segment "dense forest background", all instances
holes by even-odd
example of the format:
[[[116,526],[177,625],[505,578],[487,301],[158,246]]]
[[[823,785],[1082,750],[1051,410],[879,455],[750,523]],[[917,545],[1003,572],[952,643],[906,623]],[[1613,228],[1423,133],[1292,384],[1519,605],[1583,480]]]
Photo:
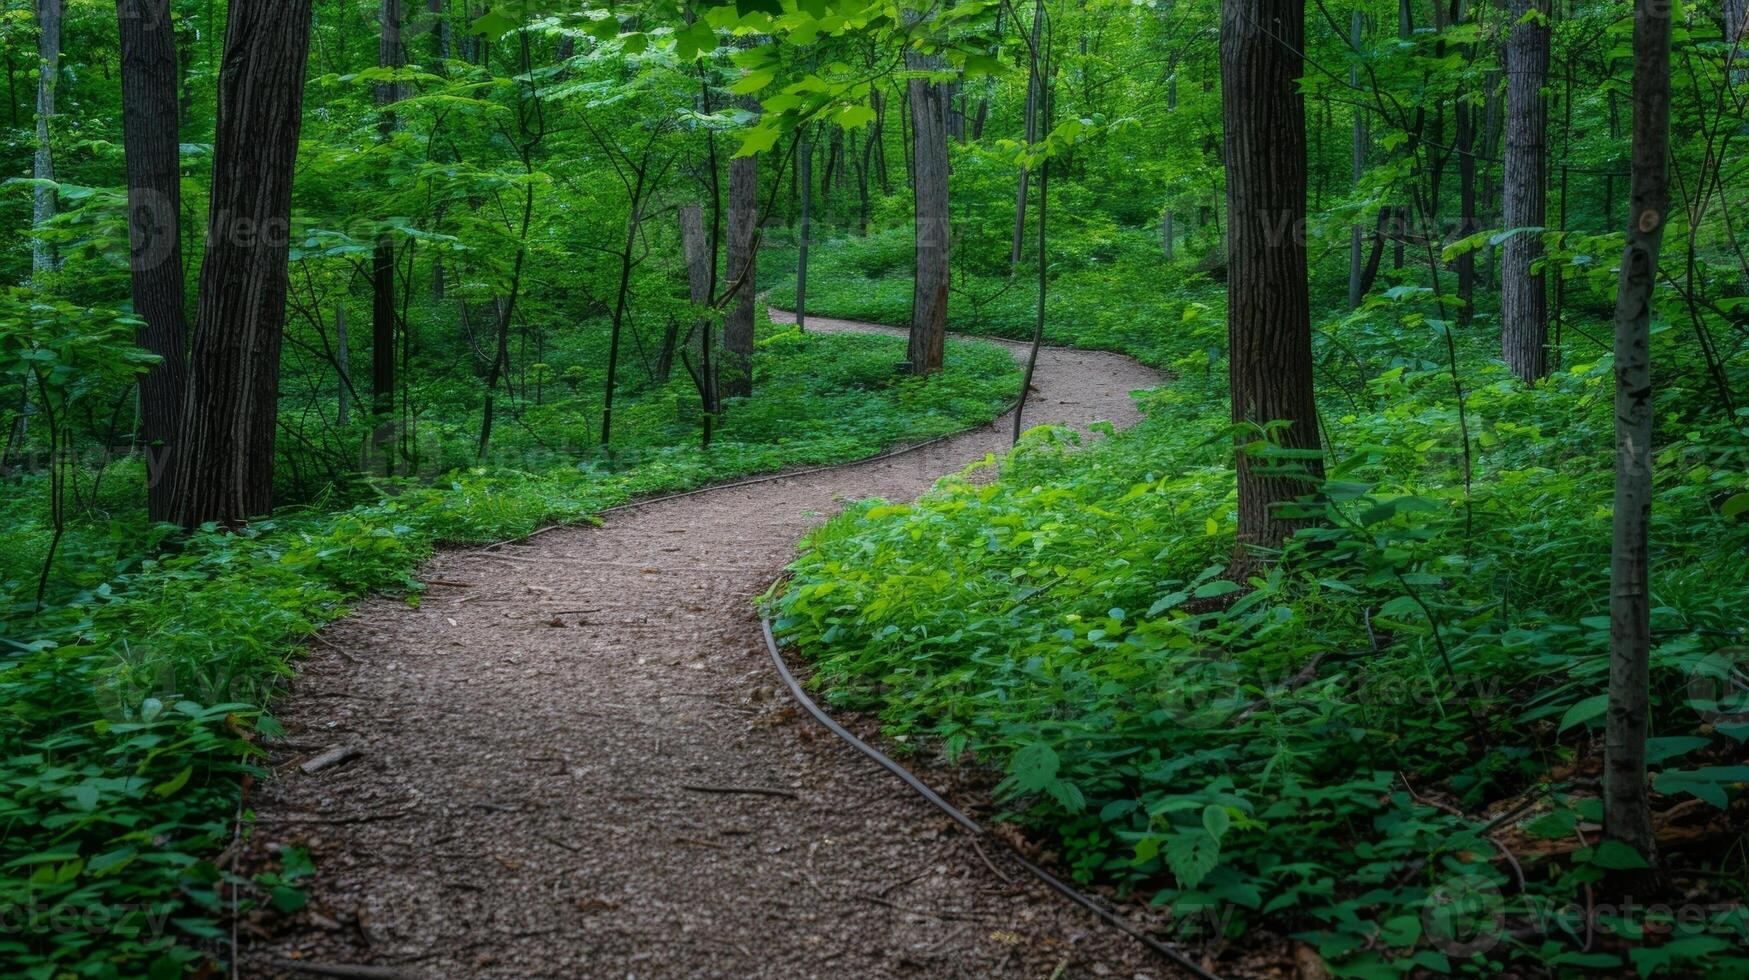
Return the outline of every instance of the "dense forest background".
[[[208,0],[7,0],[0,221],[0,412],[6,484],[0,504],[0,901],[15,909],[103,903],[127,929],[0,936],[0,954],[28,975],[177,975],[220,960],[236,901],[296,909],[298,868],[241,876],[219,860],[243,810],[238,796],[301,643],[361,594],[421,589],[413,569],[440,544],[507,539],[632,498],[787,467],[834,463],[996,419],[1023,389],[1020,368],[978,334],[1121,352],[1168,373],[1137,428],[1070,452],[1064,432],[1027,432],[994,482],[951,481],[921,503],[859,505],[815,534],[772,604],[780,632],[813,656],[834,703],[879,715],[891,735],[1000,770],[1007,812],[1079,878],[1160,905],[1215,960],[1249,934],[1304,945],[1340,975],[1526,969],[1693,973],[1749,970],[1743,895],[1745,624],[1749,544],[1749,161],[1743,0],[1670,8],[1668,208],[1648,333],[1649,525],[1638,830],[1604,821],[1611,659],[1620,266],[1635,193],[1636,25],[1646,14],[1627,2],[1002,2],[923,7],[752,0],[722,7],[314,0],[247,6]],[[912,326],[910,342],[808,333],[806,314]],[[1641,903],[1598,905],[1626,872]],[[801,329],[771,323],[765,305],[804,313]]]

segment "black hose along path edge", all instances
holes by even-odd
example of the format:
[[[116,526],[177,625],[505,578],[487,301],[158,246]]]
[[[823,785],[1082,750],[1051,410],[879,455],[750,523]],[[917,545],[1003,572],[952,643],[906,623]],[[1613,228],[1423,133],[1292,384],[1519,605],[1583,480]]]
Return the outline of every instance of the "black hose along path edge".
[[[1095,914],[1104,921],[1202,980],[1222,980],[1219,976],[1203,968],[1181,951],[1142,932],[1122,917],[1041,867],[948,802],[907,769],[847,730],[827,714],[809,697],[787,667],[774,634],[770,617],[761,615],[764,638],[774,665],[793,698],[828,730],[891,772],[923,798],[949,816],[977,838],[985,838],[1000,844],[1025,870],[1058,893]]]

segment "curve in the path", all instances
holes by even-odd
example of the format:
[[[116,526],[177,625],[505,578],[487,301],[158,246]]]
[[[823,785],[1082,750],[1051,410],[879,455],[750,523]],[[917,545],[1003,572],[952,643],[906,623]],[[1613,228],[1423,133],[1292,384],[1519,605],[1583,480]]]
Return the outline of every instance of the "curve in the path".
[[[850,749],[811,725],[777,689],[751,600],[792,560],[796,540],[849,499],[914,499],[943,474],[1006,448],[1011,419],[894,458],[633,508],[594,528],[560,529],[522,545],[438,555],[424,573],[436,586],[418,607],[382,598],[327,631],[280,710],[292,751],[256,801],[255,853],[306,845],[318,862],[307,909],[288,919],[247,924],[244,976],[293,976],[286,963],[397,965],[406,977],[999,977],[1168,975],[1135,944],[1021,876],[1000,877],[948,820]],[[1044,348],[1027,423],[1134,422],[1131,392],[1158,383],[1157,374],[1120,355]],[[356,761],[307,775],[295,763],[340,743],[362,750]],[[809,330],[901,333],[891,328],[811,317]]]

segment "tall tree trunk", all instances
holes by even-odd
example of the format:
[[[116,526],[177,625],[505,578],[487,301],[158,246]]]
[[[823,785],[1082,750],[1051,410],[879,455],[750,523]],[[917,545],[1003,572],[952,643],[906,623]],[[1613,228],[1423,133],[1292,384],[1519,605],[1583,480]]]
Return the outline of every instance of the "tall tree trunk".
[[[948,149],[943,86],[921,78],[911,78],[908,83],[914,139],[914,215],[915,269],[913,303],[907,358],[915,375],[929,375],[943,367],[950,274],[950,246],[951,236],[948,188]],[[909,70],[929,72],[941,70],[941,58],[908,49],[905,58]]]
[[[153,521],[173,521],[175,441],[186,392],[185,340],[187,331],[180,225],[181,202],[177,87],[180,79],[174,30],[167,6],[117,0],[121,68],[124,153],[127,175],[133,309],[142,322],[136,332],[136,344],[162,359],[139,380],[139,423],[136,441],[146,452],[148,513]]]
[[[1169,198],[1165,206],[1162,217],[1161,230],[1163,257],[1166,262],[1172,262],[1175,257],[1176,233],[1173,206],[1173,201]],[[1167,97],[1167,114],[1175,113],[1177,106],[1177,80],[1175,76],[1168,80]]]
[[[811,159],[812,149],[804,131],[802,144],[798,152],[800,207],[795,320],[798,331],[806,330],[806,291],[811,229],[811,207],[812,195]]]
[[[647,154],[638,164],[630,200],[615,303],[611,321],[610,345],[605,384],[601,436],[601,444],[605,446],[611,444],[613,411],[620,349],[630,298],[630,283],[635,265],[635,255],[642,214],[649,162]]]
[[[863,140],[857,170],[858,200],[858,234],[866,236],[870,223],[870,178],[872,155],[876,145],[877,133],[871,131]]]
[[[721,368],[720,392],[727,397],[746,397],[752,394],[752,359],[754,340],[756,277],[758,156],[734,158],[730,164],[728,237],[725,288],[733,290],[732,303],[725,320],[723,342],[725,354]]]
[[[1546,219],[1546,142],[1547,109],[1542,92],[1549,62],[1548,0],[1510,0],[1511,27],[1506,49],[1507,99],[1503,187],[1506,230],[1543,227]],[[1547,374],[1547,303],[1542,273],[1531,270],[1544,254],[1542,233],[1538,231],[1513,234],[1505,242],[1502,255],[1501,305],[1502,355],[1509,368],[1522,380],[1534,380]]]
[[[350,341],[346,316],[346,308],[344,300],[337,304],[335,317],[336,337],[336,364],[339,381],[337,416],[337,426],[343,430],[350,425],[351,397],[350,354]]]
[[[186,404],[176,444],[183,452],[174,473],[176,521],[190,529],[211,521],[234,526],[271,510],[279,366],[287,289],[291,192],[302,119],[303,89],[310,36],[311,0],[234,0],[229,6],[226,49],[219,75],[219,98],[207,249],[202,272]]]
[[[963,108],[963,84],[958,81],[940,83],[946,136],[961,143],[966,142],[967,133],[966,118]]]
[[[1477,171],[1475,121],[1477,113],[1468,100],[1460,96],[1454,109],[1456,118],[1455,151],[1458,157],[1460,210],[1459,237],[1467,237],[1480,231],[1477,207]],[[1460,323],[1467,325],[1473,317],[1476,279],[1475,250],[1466,250],[1455,258]],[[1456,0],[1455,21],[1461,26],[1467,15],[1464,0]],[[1466,59],[1472,50],[1472,45],[1465,45]]]
[[[1407,238],[1413,225],[1410,206],[1400,205],[1396,208],[1393,232],[1393,269],[1402,270],[1405,264]],[[1399,39],[1406,48],[1411,45],[1414,29],[1413,0],[1399,0],[1398,6],[1399,20]],[[1414,183],[1419,174],[1418,162],[1411,162],[1410,184]],[[1418,118],[1417,129],[1421,125]]]
[[[1366,290],[1363,273],[1364,231],[1359,224],[1351,226],[1349,261],[1348,304],[1350,309],[1357,309],[1363,302]],[[1367,149],[1370,141],[1365,113],[1357,104],[1352,110],[1353,114],[1351,141],[1351,176],[1354,186],[1358,186],[1364,175]],[[1363,42],[1363,14],[1357,10],[1351,14],[1351,44],[1358,53]],[[1359,91],[1360,78],[1358,65],[1351,65],[1349,75],[1350,87]]]
[[[827,140],[825,157],[820,182],[820,201],[824,207],[829,203],[834,183],[834,179],[842,151],[842,131],[834,126],[834,131]]]
[[[885,147],[885,134],[886,102],[879,88],[871,88],[870,94],[871,104],[875,112],[875,118],[870,136],[875,148],[875,161],[883,196],[890,196],[892,192]]]
[[[1017,273],[1022,256],[1025,236],[1025,215],[1029,191],[1030,174],[1027,167],[1023,164],[1019,169],[1017,180],[1015,218],[1011,242],[1010,265],[1012,274]],[[1029,146],[1037,141],[1037,120],[1040,80],[1037,76],[1038,65],[1044,54],[1039,51],[1039,57],[1032,59],[1029,70],[1024,112],[1024,133],[1026,142]],[[1041,41],[1042,24],[1045,18],[1043,0],[1036,0],[1031,28],[1031,50],[1038,51]]]
[[[36,145],[33,173],[37,180],[55,181],[55,173],[50,121],[56,116],[56,93],[59,76],[64,0],[37,0],[39,68],[36,110]],[[33,223],[39,228],[55,217],[59,207],[55,188],[38,186],[33,193]],[[53,244],[38,238],[33,243],[33,275],[40,277],[53,272],[58,265]]]
[[[1724,29],[1726,42],[1731,46],[1729,82],[1734,87],[1749,82],[1749,0],[1724,0]]]
[[[1632,847],[1652,863],[1656,859],[1646,783],[1645,739],[1647,735],[1650,636],[1648,544],[1652,497],[1653,406],[1649,345],[1649,323],[1662,239],[1669,209],[1670,7],[1646,2],[1635,6],[1631,207],[1615,311],[1615,375],[1616,457],[1610,604],[1611,662],[1606,730],[1604,835]]]
[[[446,10],[446,0],[427,0],[427,10],[432,19],[431,36],[431,53],[434,59],[445,60],[451,56],[451,29]]]
[[[1478,206],[1482,224],[1503,224],[1499,178],[1493,169],[1491,162],[1499,156],[1503,118],[1503,98],[1499,92],[1503,71],[1488,71],[1483,79],[1484,101],[1481,113],[1480,152],[1478,156],[1480,166]],[[1487,277],[1484,285],[1493,289],[1498,283],[1499,275],[1498,248],[1491,238],[1483,250],[1485,259],[1481,265]]]
[[[712,291],[711,246],[703,225],[701,209],[697,204],[680,207],[678,218],[682,247],[687,269],[690,299],[693,305],[702,309],[710,304]],[[693,375],[699,390],[703,410],[708,419],[719,411],[715,373],[711,369],[712,317],[706,313],[700,315],[694,326],[693,335],[697,337],[699,360]]]
[[[395,286],[395,245],[391,234],[381,233],[376,240],[373,259],[372,358],[372,409],[381,426],[375,438],[379,450],[391,435],[385,422],[394,413],[397,349]],[[406,63],[401,40],[403,12],[401,0],[381,0],[378,67],[399,69]],[[402,85],[385,81],[376,86],[375,99],[381,110],[380,132],[386,140],[396,127],[395,116],[391,106],[403,97]],[[385,452],[385,466],[392,471],[394,455]]]
[[[1303,97],[1299,89],[1304,33],[1304,0],[1228,0],[1223,4],[1221,28],[1221,76],[1227,174],[1230,383],[1233,421],[1260,426],[1283,420],[1289,427],[1270,438],[1285,449],[1316,451],[1320,445],[1314,397],[1306,247],[1304,239],[1307,181],[1306,136]],[[1306,477],[1283,473],[1283,463],[1240,452],[1238,457],[1239,539],[1240,548],[1277,548],[1298,524],[1276,509],[1312,488]],[[1310,458],[1292,462],[1303,466],[1311,480],[1322,475],[1321,461]]]

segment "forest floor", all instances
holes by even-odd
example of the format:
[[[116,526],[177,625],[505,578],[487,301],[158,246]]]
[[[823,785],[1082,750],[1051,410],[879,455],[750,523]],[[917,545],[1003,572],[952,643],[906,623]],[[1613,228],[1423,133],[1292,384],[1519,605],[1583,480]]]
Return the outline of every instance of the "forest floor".
[[[412,977],[1168,977],[1175,972],[1151,953],[1034,883],[993,847],[981,851],[945,817],[806,717],[782,690],[764,647],[754,602],[794,556],[797,540],[850,499],[914,499],[942,476],[1007,448],[1013,417],[897,457],[633,507],[608,516],[603,526],[558,529],[518,544],[440,554],[421,573],[430,587],[419,605],[378,598],[324,632],[276,713],[289,732],[271,759],[277,777],[259,784],[248,865],[270,870],[290,848],[306,848],[315,863],[305,908],[288,915],[260,911],[242,925],[242,976],[274,977],[312,974]],[[1130,391],[1158,384],[1158,374],[1116,354],[1045,348],[1026,423],[1135,422]],[[976,814],[986,794],[938,770],[925,775]],[[302,764],[336,746],[358,752],[354,759],[307,774]],[[872,325],[814,318],[810,331],[889,331]]]

